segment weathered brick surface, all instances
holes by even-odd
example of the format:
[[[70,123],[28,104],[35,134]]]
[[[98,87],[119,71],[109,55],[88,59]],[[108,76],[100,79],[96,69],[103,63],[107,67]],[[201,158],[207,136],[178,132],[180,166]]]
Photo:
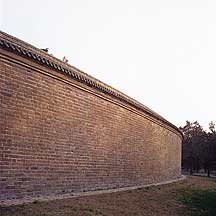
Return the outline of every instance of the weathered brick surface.
[[[180,133],[164,123],[144,116],[141,111],[137,111],[132,107],[86,86],[33,61],[20,56],[6,50],[1,50],[0,71],[0,200],[30,196],[52,195],[73,192],[112,188],[149,184],[178,178],[181,174],[180,166],[181,158],[181,137]]]

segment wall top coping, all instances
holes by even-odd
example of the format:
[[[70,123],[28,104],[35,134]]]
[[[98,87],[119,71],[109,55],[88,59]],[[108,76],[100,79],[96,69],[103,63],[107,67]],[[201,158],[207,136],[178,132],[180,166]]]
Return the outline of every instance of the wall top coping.
[[[140,111],[162,122],[171,127],[177,131],[183,136],[180,130],[174,125],[152,110],[130,97],[108,85],[93,77],[87,74],[73,66],[69,64],[64,62],[42,50],[35,47],[23,41],[4,32],[0,31],[0,47],[8,51],[24,57],[59,72],[64,74],[75,80],[88,86],[99,91],[120,101],[135,108]]]

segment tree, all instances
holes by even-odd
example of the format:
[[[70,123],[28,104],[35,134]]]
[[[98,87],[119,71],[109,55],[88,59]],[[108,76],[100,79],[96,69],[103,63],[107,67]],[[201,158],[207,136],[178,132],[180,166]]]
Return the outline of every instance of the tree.
[[[210,176],[210,171],[216,169],[216,135],[215,124],[212,122],[209,123],[209,128],[210,132],[207,133],[207,144],[206,144],[203,152],[204,158],[204,169],[207,170],[208,176]]]
[[[186,169],[188,172],[188,169],[192,175],[194,171],[198,172],[202,167],[208,174],[209,177],[210,175],[210,171],[214,169],[216,169],[216,135],[215,124],[212,122],[209,123],[209,132],[206,132],[202,127],[197,121],[193,122],[186,121],[186,125],[183,127],[179,127],[182,132],[184,136],[182,152],[182,167]]]
[[[189,169],[191,174],[196,170],[197,172],[200,170],[202,163],[203,157],[202,159],[203,142],[204,144],[206,138],[205,133],[205,132],[199,123],[196,121],[192,123],[188,121],[186,121],[186,125],[184,127],[180,127],[180,129],[183,133],[184,135],[183,146],[182,163],[184,168]]]

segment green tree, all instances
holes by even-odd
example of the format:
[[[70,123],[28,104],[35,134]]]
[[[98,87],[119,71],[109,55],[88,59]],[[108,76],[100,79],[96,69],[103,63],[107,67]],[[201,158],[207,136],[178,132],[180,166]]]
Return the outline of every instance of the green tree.
[[[209,132],[206,132],[198,122],[198,121],[193,122],[187,121],[186,120],[186,124],[184,127],[180,127],[180,129],[184,135],[183,145],[182,152],[182,167],[184,168],[192,174],[193,174],[194,171],[198,172],[202,167],[208,174],[209,177],[210,175],[211,170],[216,170],[216,128],[214,123],[212,122],[209,123]]]
[[[212,122],[210,122],[209,125],[209,131],[211,131],[207,133],[207,142],[204,149],[203,153],[204,157],[204,161],[203,166],[204,164],[204,168],[207,172],[209,177],[210,175],[210,171],[216,169],[216,135],[215,124]]]
[[[201,125],[196,121],[194,122],[186,121],[186,125],[184,127],[180,127],[180,129],[183,133],[184,135],[183,146],[182,159],[182,163],[183,167],[190,171],[191,175],[194,171],[198,172],[201,168],[203,163],[203,151],[205,144],[207,140],[206,133],[203,129]]]

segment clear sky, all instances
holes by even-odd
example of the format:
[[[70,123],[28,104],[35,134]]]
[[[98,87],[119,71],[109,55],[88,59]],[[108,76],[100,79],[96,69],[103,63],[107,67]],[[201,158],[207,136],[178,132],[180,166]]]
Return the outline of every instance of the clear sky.
[[[61,59],[66,56],[70,64],[97,78],[132,97],[155,111],[177,126],[183,126],[186,120],[194,121],[198,120],[205,129],[211,120],[216,121],[216,101],[215,97],[216,91],[216,0],[39,0],[35,1],[25,0],[0,0],[0,20],[1,30],[13,35],[39,48],[49,48],[49,52]]]

